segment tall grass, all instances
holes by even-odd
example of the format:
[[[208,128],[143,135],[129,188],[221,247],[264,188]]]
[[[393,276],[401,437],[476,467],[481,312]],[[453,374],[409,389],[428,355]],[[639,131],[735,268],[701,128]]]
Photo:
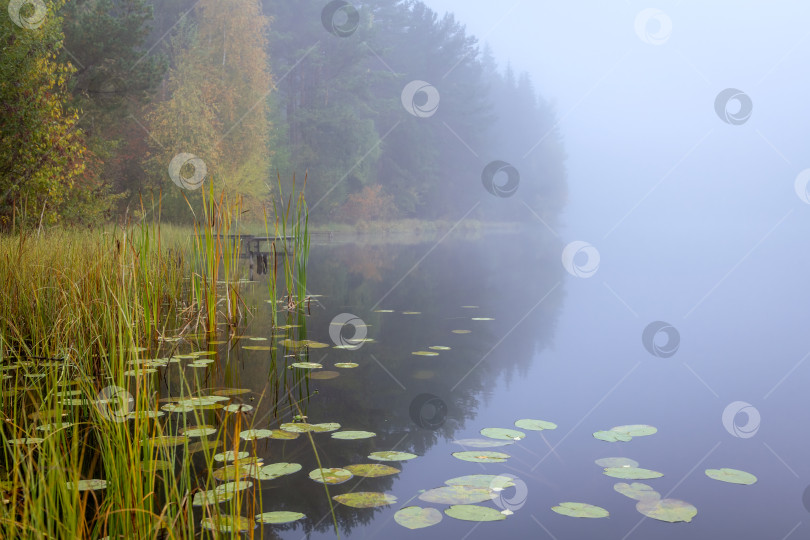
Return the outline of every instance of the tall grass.
[[[239,438],[239,432],[251,428],[252,419],[241,410],[218,410],[204,377],[188,378],[176,356],[212,357],[204,374],[220,369],[220,351],[215,345],[194,352],[192,345],[201,328],[210,341],[224,323],[231,335],[248,315],[240,293],[240,241],[229,242],[228,235],[238,233],[241,205],[208,189],[194,230],[160,225],[158,205],[154,221],[88,232],[58,231],[0,237],[0,414],[0,538],[199,538],[215,534],[200,527],[201,519],[209,518],[220,525],[249,515],[248,536],[254,537],[252,515],[261,512],[261,491],[257,480],[250,489],[232,491],[224,505],[205,497],[199,508],[191,503],[215,487],[215,453],[227,450],[237,453],[256,445]],[[293,235],[291,254],[283,260],[287,305],[296,304],[295,317],[303,318],[308,250],[306,203],[301,195],[292,214],[290,205],[273,219],[282,236]],[[183,430],[212,423],[217,432],[204,444],[189,441]],[[268,379],[272,394],[285,394],[279,386],[289,377],[283,364]],[[163,413],[167,400],[189,408],[187,413]],[[84,490],[82,480],[104,480],[104,489]],[[237,461],[230,474],[240,478],[251,466]],[[276,325],[275,271],[270,294]],[[236,527],[215,537],[241,537]],[[173,396],[160,395],[168,383]]]

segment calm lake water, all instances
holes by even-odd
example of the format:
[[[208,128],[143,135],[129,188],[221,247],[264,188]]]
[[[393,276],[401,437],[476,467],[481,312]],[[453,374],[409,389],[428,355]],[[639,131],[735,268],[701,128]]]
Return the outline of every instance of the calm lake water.
[[[366,324],[369,341],[356,350],[311,349],[310,359],[341,375],[334,379],[309,381],[306,411],[310,423],[339,422],[344,430],[368,430],[378,435],[368,440],[335,440],[327,433],[313,433],[324,468],[366,463],[370,452],[392,450],[415,453],[415,460],[387,463],[403,470],[396,476],[354,479],[329,488],[330,496],[359,491],[377,491],[395,495],[395,505],[365,510],[336,505],[338,524],[344,538],[472,538],[629,539],[807,538],[810,518],[801,498],[810,481],[808,450],[810,418],[808,339],[808,258],[794,243],[798,217],[789,215],[782,230],[750,224],[747,229],[635,232],[634,242],[599,245],[600,265],[590,277],[576,277],[564,269],[561,253],[569,241],[543,230],[486,234],[474,239],[449,237],[441,241],[331,243],[312,247],[307,290],[320,296],[311,306],[307,338],[332,344],[330,324],[336,316],[349,313]],[[334,538],[334,531],[324,488],[306,477],[317,466],[308,438],[258,441],[258,453],[268,463],[283,461],[303,464],[303,471],[262,483],[263,510],[303,511],[308,518],[292,524],[266,527],[266,538]],[[445,517],[439,524],[414,532],[394,522],[395,511],[413,505],[444,510],[447,506],[419,501],[420,491],[444,485],[444,480],[468,474],[511,474],[517,485],[502,494],[516,510],[504,521],[477,524]],[[619,480],[606,476],[594,460],[607,457],[628,457],[665,476],[644,481],[664,496],[690,502],[699,512],[691,523],[663,523],[637,513],[635,502],[612,489]],[[467,449],[453,441],[478,437],[484,427],[512,428],[522,417],[556,422],[557,430],[525,431],[526,439],[493,450],[511,455],[507,462],[480,464],[458,460],[450,454]],[[230,383],[262,392],[269,368],[268,352],[243,350],[231,360],[236,370]],[[593,432],[627,424],[650,424],[658,433],[612,444],[593,438]],[[556,514],[550,508],[566,501],[598,505],[611,512],[608,519],[578,519]],[[743,469],[759,477],[755,485],[727,484],[707,478],[705,468]],[[641,336],[654,321],[665,321],[676,330],[660,333],[645,345]],[[266,427],[271,403],[267,396],[256,412],[257,427]],[[247,330],[249,335],[266,335],[270,324],[259,315]],[[589,270],[586,252],[572,259],[582,274]],[[412,355],[433,346],[450,347],[434,356]],[[334,368],[337,362],[358,362],[355,369]],[[422,407],[413,404],[425,393],[433,397]],[[354,328],[346,325],[342,335],[351,338]]]

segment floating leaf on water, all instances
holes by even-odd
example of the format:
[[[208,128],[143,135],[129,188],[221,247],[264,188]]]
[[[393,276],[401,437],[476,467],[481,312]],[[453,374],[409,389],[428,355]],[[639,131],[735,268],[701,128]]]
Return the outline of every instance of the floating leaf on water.
[[[655,427],[647,425],[624,425],[611,428],[611,431],[620,433],[634,437],[646,436],[654,434],[658,431]]]
[[[227,465],[212,472],[212,477],[219,481],[229,481],[240,480],[256,474],[259,469],[258,465],[252,464],[243,465],[240,463],[237,465]]]
[[[434,350],[444,351],[451,350],[451,348],[446,346],[430,346],[429,349]]]
[[[258,439],[267,438],[272,435],[272,431],[265,429],[252,429],[243,431],[239,433],[240,438],[244,440],[254,440]]]
[[[421,314],[421,312],[411,311],[403,311],[402,314],[407,315],[416,315]]]
[[[661,495],[650,486],[646,484],[634,482],[630,484],[624,483],[616,483],[614,486],[614,490],[625,496],[635,500],[660,499]]]
[[[490,490],[486,487],[481,487],[462,484],[454,484],[440,487],[428,490],[420,494],[418,498],[424,501],[432,503],[452,505],[453,504],[471,504],[491,500]]]
[[[404,452],[390,451],[380,451],[369,454],[368,459],[371,459],[381,461],[404,461],[416,458],[418,456],[414,454]]]
[[[296,521],[306,517],[304,513],[285,511],[275,511],[271,512],[267,512],[254,516],[257,522],[268,524],[281,524]]]
[[[344,505],[356,508],[370,508],[390,505],[397,502],[397,497],[393,495],[377,492],[353,492],[348,494],[337,495],[331,498]]]
[[[394,518],[398,524],[409,529],[418,529],[428,527],[439,523],[443,518],[442,513],[433,508],[423,508],[416,506],[410,506],[401,509],[395,513]]]
[[[350,362],[342,362],[340,363],[335,363],[335,367],[340,368],[348,368],[346,369],[355,368],[359,366],[359,364],[358,363]]]
[[[221,389],[213,390],[212,394],[215,396],[229,397],[249,393],[253,390],[248,388],[225,388]]]
[[[303,467],[299,464],[295,463],[280,462],[267,465],[262,467],[252,474],[254,478],[260,480],[271,480],[283,476],[292,474],[299,471]]]
[[[374,312],[383,313],[392,313],[395,311],[393,310],[384,309],[380,309],[378,310],[374,310]]]
[[[489,439],[483,439],[470,438],[466,439],[454,440],[453,442],[465,447],[478,448],[490,448],[506,446],[514,444],[514,441],[505,441]]]
[[[249,337],[251,338],[246,338],[252,341],[266,341],[269,339],[265,337]]]
[[[525,438],[525,433],[515,430],[500,428],[483,428],[480,432],[483,436],[494,439],[505,440],[511,440],[516,441]]]
[[[604,431],[598,431],[593,433],[593,437],[599,440],[610,442],[615,442],[620,441],[625,442],[630,441],[632,437],[623,433],[612,431],[606,430]]]
[[[413,354],[411,355],[424,356],[437,356],[440,354],[439,353],[432,351],[416,351],[411,353]]]
[[[34,445],[42,443],[44,440],[43,438],[35,437],[29,437],[25,438],[18,438],[8,439],[8,443],[15,445]]]
[[[494,318],[482,317],[478,317],[474,318],[471,318],[471,320],[476,321],[490,321],[494,320]]]
[[[58,423],[44,424],[36,427],[37,431],[43,431],[48,432],[72,426],[73,424],[69,422],[64,422],[62,423]]]
[[[309,477],[316,482],[330,484],[340,484],[350,480],[353,476],[351,471],[341,468],[323,468],[321,469],[315,469],[309,473]]]
[[[157,459],[153,460],[143,460],[141,463],[141,467],[142,473],[147,474],[154,472],[170,472],[174,470],[174,463],[166,460],[160,460]]]
[[[229,404],[223,408],[224,411],[229,412],[235,413],[240,412],[247,412],[252,411],[254,407],[248,404]]]
[[[623,479],[652,479],[661,477],[664,475],[659,472],[647,469],[634,467],[609,467],[604,469],[603,475],[604,474],[611,477]]]
[[[219,490],[215,490],[200,491],[195,493],[192,499],[192,506],[198,506],[209,505],[223,502],[231,500],[235,496],[233,492],[228,493],[217,491]]]
[[[81,398],[70,398],[61,400],[61,404],[65,406],[88,406],[91,402],[85,399]]]
[[[188,445],[188,453],[194,453],[206,450],[214,451],[219,449],[222,445],[222,441],[214,440],[203,439],[199,441]]]
[[[327,348],[331,346],[327,343],[320,342],[311,340],[304,340],[302,343],[307,346],[307,347],[316,349],[321,348]]]
[[[466,461],[474,462],[487,463],[492,462],[496,463],[500,462],[504,462],[511,456],[505,453],[490,451],[467,451],[463,452],[455,452],[451,454],[458,459]]]
[[[286,423],[281,425],[280,428],[285,431],[296,433],[315,432],[321,433],[339,430],[341,425],[337,423],[328,423],[312,424],[300,422],[294,422],[292,423]]]
[[[493,508],[476,505],[454,505],[443,512],[450,517],[461,520],[478,522],[497,521],[506,519],[506,515]]]
[[[123,375],[128,376],[137,376],[149,374],[153,373],[157,373],[158,370],[154,368],[143,368],[145,369],[133,370],[128,370],[123,372]]]
[[[720,469],[709,469],[705,470],[705,474],[712,479],[724,482],[745,485],[751,485],[757,482],[757,477],[747,472],[739,470],[727,468],[722,468]]]
[[[195,410],[194,405],[186,404],[172,403],[168,403],[161,407],[162,410],[168,412],[174,412],[185,413],[190,412]]]
[[[235,459],[240,459],[248,457],[250,454],[247,452],[240,452],[236,455],[231,449],[222,453],[219,453],[213,456],[214,460],[219,462],[232,461]]]
[[[222,395],[206,395],[202,396],[196,396],[177,401],[180,403],[184,403],[194,405],[205,405],[225,401],[229,401],[229,397]]]
[[[242,347],[242,349],[246,350],[257,351],[270,351],[274,350],[274,346],[258,345],[247,345]]]
[[[210,345],[220,345],[228,343],[228,341],[226,340],[213,340],[206,342]]]
[[[459,485],[472,486],[484,488],[496,487],[502,489],[509,487],[513,487],[515,485],[511,477],[503,475],[496,475],[476,474],[452,478],[444,482],[448,485]]]
[[[239,480],[225,483],[220,485],[215,488],[215,491],[220,493],[232,495],[237,492],[245,490],[250,488],[254,485],[251,481],[245,480]]]
[[[538,431],[547,430],[555,430],[558,426],[554,423],[542,420],[530,419],[520,419],[515,422],[515,426],[522,429]]]
[[[218,517],[210,517],[201,519],[201,526],[204,528],[221,532],[231,532],[235,531],[242,532],[246,532],[255,527],[256,523],[243,516],[236,517],[225,515],[221,515]]]
[[[296,362],[291,364],[291,367],[303,369],[318,369],[323,367],[321,364],[313,362]]]
[[[637,511],[649,518],[669,522],[690,522],[697,514],[697,509],[692,505],[686,502],[675,499],[662,499],[658,500],[653,499],[649,500],[641,500],[636,505]]]
[[[458,330],[452,330],[452,333],[459,334],[468,334],[472,332],[470,330],[466,330],[460,329]]]
[[[270,431],[273,433],[270,436],[271,439],[288,440],[292,440],[297,439],[300,435],[299,433],[287,431],[279,429],[274,429]]]
[[[188,437],[204,437],[216,433],[217,429],[212,426],[203,425],[191,427],[181,430],[182,434]]]
[[[75,484],[69,481],[65,483],[67,489],[71,490],[75,488],[81,491],[102,490],[106,488],[107,484],[106,480],[100,479],[87,479],[83,480],[80,480]]]
[[[602,458],[594,461],[595,463],[601,467],[605,468],[626,467],[638,467],[639,463],[634,460],[628,458],[622,457],[611,457],[607,458]]]
[[[126,418],[130,420],[141,419],[153,419],[165,416],[165,413],[161,411],[144,410],[142,411],[133,411],[126,414]]]
[[[343,467],[356,476],[365,477],[381,477],[400,473],[401,470],[393,467],[381,464],[356,464]]]
[[[332,433],[331,437],[336,439],[347,440],[353,440],[370,438],[376,436],[376,433],[367,431],[340,431]]]
[[[609,512],[603,508],[585,503],[563,502],[557,506],[551,507],[553,511],[559,514],[579,518],[603,518],[609,516]]]
[[[311,373],[310,378],[314,380],[327,380],[336,378],[340,376],[339,372],[331,371],[320,371]]]

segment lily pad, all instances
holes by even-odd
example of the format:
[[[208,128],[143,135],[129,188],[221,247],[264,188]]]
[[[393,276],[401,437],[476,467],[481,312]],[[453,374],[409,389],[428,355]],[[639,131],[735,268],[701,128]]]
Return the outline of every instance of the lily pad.
[[[330,484],[340,484],[350,480],[353,476],[351,471],[341,468],[323,468],[321,469],[315,469],[309,473],[309,477],[316,482]]]
[[[471,504],[491,500],[490,491],[487,487],[480,487],[461,484],[444,486],[428,490],[420,494],[418,498],[426,502],[451,505],[456,504]]]
[[[650,486],[646,484],[634,482],[630,484],[624,483],[616,483],[614,486],[614,490],[625,496],[638,501],[652,499],[660,499],[661,495]]]
[[[478,474],[476,475],[470,475],[453,478],[445,481],[446,485],[457,485],[472,486],[484,488],[488,488],[496,487],[502,489],[509,487],[513,487],[515,484],[510,477],[503,475],[492,475]]]
[[[404,452],[390,451],[380,451],[371,453],[367,458],[380,461],[404,461],[416,458],[418,456],[414,454]]]
[[[551,507],[553,511],[559,514],[579,518],[603,518],[609,516],[609,512],[603,508],[585,503],[563,502],[557,506]]]
[[[235,516],[222,515],[211,517],[201,519],[201,526],[204,528],[221,532],[234,532],[232,531],[244,532],[248,531],[256,526],[255,522],[243,516]]]
[[[649,425],[640,425],[624,425],[611,428],[611,431],[628,435],[632,437],[648,436],[657,433],[657,428]]]
[[[464,447],[477,448],[489,448],[507,446],[513,444],[515,441],[506,441],[487,439],[468,438],[468,439],[455,440],[453,442]]]
[[[323,367],[321,364],[313,362],[296,362],[291,364],[291,367],[303,369],[318,369]]]
[[[661,477],[664,475],[659,472],[647,469],[634,467],[609,467],[604,469],[603,475],[604,474],[611,477],[623,479],[631,479],[635,480],[642,479],[652,479]]]
[[[451,350],[451,348],[446,346],[430,346],[429,349],[439,351],[444,351]]]
[[[418,529],[428,527],[439,523],[443,518],[442,513],[433,508],[423,508],[416,506],[410,506],[401,509],[395,513],[394,518],[398,524],[409,529]]]
[[[354,492],[346,494],[338,495],[331,498],[344,505],[356,508],[370,508],[390,505],[397,502],[396,496],[379,492]]]
[[[552,430],[558,427],[555,423],[550,422],[541,420],[529,419],[520,419],[515,422],[515,426],[522,429],[538,431],[547,430]]]
[[[281,524],[296,521],[306,517],[304,513],[285,511],[276,511],[272,512],[267,512],[254,516],[257,522],[268,524]]]
[[[451,454],[458,459],[466,461],[484,463],[495,463],[504,462],[511,456],[504,453],[492,451],[466,451],[464,452],[455,452]]]
[[[706,469],[705,474],[710,478],[724,482],[745,485],[751,485],[757,482],[757,477],[752,474],[739,470],[727,468],[723,468],[719,469]]]
[[[195,493],[192,499],[192,506],[201,506],[219,503],[227,501],[233,498],[234,494],[233,492],[229,493],[215,490],[200,491]]]
[[[511,440],[516,441],[525,438],[525,433],[516,430],[501,428],[483,428],[480,432],[483,436],[494,439],[507,440]]]
[[[353,440],[370,438],[376,436],[376,433],[367,431],[340,431],[332,433],[331,437],[335,439],[348,440]]]
[[[439,353],[432,351],[416,351],[411,353],[413,354],[411,355],[424,356],[437,356],[440,354]]]
[[[606,430],[593,433],[594,438],[608,442],[615,442],[619,441],[623,442],[627,442],[631,440],[632,436],[620,432],[616,432],[611,430]]]
[[[235,459],[240,459],[245,458],[249,456],[249,452],[240,452],[237,454],[230,450],[214,455],[213,458],[214,460],[219,462],[232,461]]]
[[[671,522],[690,522],[697,514],[697,509],[692,505],[684,501],[673,499],[662,499],[658,500],[642,500],[637,503],[636,508],[640,513],[650,518],[662,521]]]
[[[70,482],[69,481],[65,483],[67,489],[71,489],[71,490],[75,487],[80,491],[87,491],[102,490],[106,488],[107,484],[106,480],[102,479],[86,479],[84,480],[80,480],[76,483]]]
[[[254,464],[250,464],[242,465],[241,463],[237,465],[227,465],[212,472],[212,477],[219,481],[231,481],[244,479],[256,473],[258,469],[258,466]]]
[[[450,517],[461,520],[479,522],[506,520],[506,515],[493,508],[476,505],[454,505],[443,512]]]
[[[224,407],[223,410],[227,412],[234,412],[232,413],[241,412],[248,412],[254,409],[252,405],[246,404],[231,404]]]
[[[251,429],[240,432],[239,437],[244,440],[254,440],[258,439],[267,438],[271,436],[273,431],[265,429],[255,430],[257,429]]]
[[[463,330],[459,329],[457,330],[453,330],[450,332],[457,334],[468,334],[472,332],[469,330]]]
[[[314,380],[330,380],[338,377],[341,375],[335,371],[319,371],[311,374],[310,378]]]
[[[340,368],[347,368],[345,369],[355,368],[359,366],[359,364],[358,363],[350,362],[341,362],[339,363],[334,363],[335,367]]]
[[[242,347],[244,350],[257,351],[271,351],[275,348],[273,346],[263,345],[247,345]]]
[[[330,432],[339,430],[341,428],[341,424],[332,422],[333,423],[323,423],[315,424],[311,425],[311,431],[318,433]]]
[[[146,474],[150,474],[156,472],[169,472],[174,470],[174,463],[166,460],[154,459],[156,460],[143,460],[141,463],[141,469],[142,473]]]
[[[241,395],[247,393],[249,393],[253,390],[245,388],[224,388],[222,389],[214,390],[212,395],[221,396],[232,396]]]
[[[215,490],[220,493],[233,495],[236,492],[245,490],[250,488],[254,485],[251,481],[243,480],[235,481],[228,482],[216,487]]]
[[[607,458],[602,458],[595,461],[595,463],[601,467],[605,468],[626,467],[638,467],[639,463],[634,460],[628,458],[622,457],[611,457]]]
[[[400,473],[401,470],[387,465],[379,464],[357,464],[353,465],[348,465],[343,468],[350,471],[356,476],[367,477],[381,477]]]
[[[211,426],[194,426],[196,427],[189,428],[182,431],[183,435],[187,437],[204,437],[216,433],[217,429]]]
[[[252,474],[255,479],[262,480],[270,480],[297,472],[303,467],[299,464],[295,463],[280,462],[267,465],[262,467]]]
[[[290,440],[297,439],[300,435],[300,433],[292,432],[279,429],[275,429],[271,430],[272,434],[270,436],[271,439]]]

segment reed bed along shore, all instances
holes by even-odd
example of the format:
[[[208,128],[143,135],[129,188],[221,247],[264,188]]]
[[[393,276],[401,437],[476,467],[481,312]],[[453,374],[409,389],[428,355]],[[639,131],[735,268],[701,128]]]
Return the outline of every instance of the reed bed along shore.
[[[273,477],[256,450],[266,432],[251,411],[260,407],[265,394],[253,397],[250,405],[239,397],[248,391],[226,385],[211,386],[223,364],[222,349],[251,315],[241,295],[245,271],[239,242],[228,242],[227,236],[238,232],[240,205],[207,190],[194,227],[166,226],[157,220],[90,231],[18,232],[0,239],[0,538],[161,538],[238,537],[260,535],[262,507],[260,481]],[[267,235],[292,236],[285,247],[289,254],[267,274],[267,288],[276,328],[270,337],[296,347],[305,339],[305,284],[309,244],[306,204],[302,196],[284,201],[266,219]],[[265,386],[275,414],[302,410],[306,386],[290,378],[301,377],[286,369],[284,352],[268,346],[274,361]]]

